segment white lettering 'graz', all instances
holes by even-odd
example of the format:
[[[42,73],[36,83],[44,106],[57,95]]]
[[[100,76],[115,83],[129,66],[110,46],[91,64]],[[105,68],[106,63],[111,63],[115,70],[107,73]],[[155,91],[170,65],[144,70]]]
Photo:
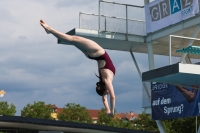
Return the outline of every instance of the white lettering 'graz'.
[[[157,21],[162,19],[173,14],[177,13],[181,11],[181,16],[183,17],[189,13],[191,13],[192,12],[194,8],[193,9],[193,4],[194,0],[162,0],[162,1],[154,5],[153,4],[150,8],[149,6],[149,9],[151,17],[151,21],[154,22],[152,21]]]

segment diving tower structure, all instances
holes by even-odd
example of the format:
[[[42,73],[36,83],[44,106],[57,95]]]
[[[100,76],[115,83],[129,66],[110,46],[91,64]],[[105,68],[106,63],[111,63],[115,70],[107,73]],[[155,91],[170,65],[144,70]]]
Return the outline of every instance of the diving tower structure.
[[[132,52],[148,54],[149,68],[149,70],[155,69],[154,64],[154,55],[160,55],[169,56],[170,52],[171,56],[180,57],[182,56],[182,53],[179,53],[175,51],[179,49],[180,49],[180,43],[181,43],[181,47],[185,47],[189,45],[191,45],[200,46],[199,42],[194,42],[194,40],[186,42],[185,40],[183,45],[179,40],[172,41],[174,42],[171,45],[171,50],[169,51],[169,47],[170,35],[182,36],[186,35],[189,37],[196,38],[200,38],[200,35],[198,35],[200,27],[200,15],[198,14],[194,16],[185,20],[158,30],[154,32],[148,33],[147,34],[143,27],[142,29],[142,33],[129,34],[126,30],[125,33],[123,33],[112,31],[114,32],[110,31],[101,30],[95,29],[97,30],[82,28],[79,24],[80,28],[75,28],[68,32],[67,33],[67,34],[80,36],[93,40],[99,44],[99,45],[105,49],[121,51],[126,51],[132,53]],[[199,59],[198,55],[193,54],[195,55],[185,56],[184,60],[191,60],[188,58]],[[135,64],[139,74],[142,80],[142,74],[135,59],[136,58],[132,58]],[[58,43],[61,44],[70,45],[70,42],[63,42],[59,40],[58,39]],[[143,6],[139,7],[140,6],[134,6],[132,7],[140,8],[144,8]],[[127,24],[125,29],[129,29],[129,24]],[[150,96],[150,92],[146,91],[148,96]],[[142,21],[132,20],[140,23]],[[125,19],[125,21],[130,21],[129,19]],[[130,56],[134,57],[134,53]],[[88,15],[92,15],[96,16],[94,14],[90,14]],[[117,4],[119,3],[115,3],[113,4]],[[79,14],[83,14],[85,13],[81,13]],[[118,19],[117,17],[114,18]],[[145,24],[145,22],[142,23]]]
[[[100,0],[99,3],[99,13],[98,15],[80,12],[79,17],[79,28],[75,28],[65,34],[81,36],[95,41],[102,47],[105,49],[120,51],[126,51],[130,53],[139,75],[142,81],[143,87],[147,96],[150,101],[151,97],[151,93],[150,88],[148,88],[145,82],[160,82],[172,84],[185,85],[200,85],[200,70],[198,70],[199,66],[191,63],[190,59],[199,59],[199,55],[193,54],[188,55],[187,53],[182,54],[182,53],[176,51],[182,48],[194,45],[196,46],[200,46],[199,42],[193,40],[200,38],[199,29],[200,31],[200,14],[198,13],[192,16],[179,21],[180,22],[175,22],[159,29],[158,30],[155,24],[155,31],[150,31],[147,26],[148,24],[145,20],[130,18],[128,13],[133,10],[129,8],[136,8],[144,11],[146,7],[142,6],[130,5],[111,2]],[[124,6],[125,12],[125,17],[118,17],[114,16],[102,15],[100,5],[102,3],[108,3],[110,4]],[[134,56],[134,52],[137,53],[143,53],[148,55],[149,71],[142,73]],[[169,66],[164,67],[155,69],[154,62],[154,55],[169,56]],[[166,133],[160,120],[155,120],[158,126],[161,133]],[[172,64],[171,60],[171,56],[180,57],[180,62],[178,63]],[[95,22],[95,28],[87,27],[82,26],[84,20],[91,25]],[[114,24],[114,20],[121,21],[122,25],[118,23],[116,25],[113,29],[111,28]],[[70,45],[70,42],[64,42],[58,39],[58,43],[61,44]],[[151,113],[151,105],[148,107],[144,107],[146,112]],[[82,15],[88,16],[92,16],[96,19],[84,19]],[[189,38],[187,40],[181,41],[180,40],[181,37]],[[144,4],[151,4],[148,0],[144,0]],[[147,20],[147,15],[152,15],[151,13],[149,14],[143,12]],[[179,39],[174,39],[172,44],[170,39],[180,37]],[[183,7],[186,9],[190,10],[190,7]],[[160,4],[157,0],[156,6]],[[189,64],[183,64],[184,61]],[[161,14],[159,18],[163,17]],[[198,8],[200,4],[197,4]],[[152,9],[151,7],[148,9]]]

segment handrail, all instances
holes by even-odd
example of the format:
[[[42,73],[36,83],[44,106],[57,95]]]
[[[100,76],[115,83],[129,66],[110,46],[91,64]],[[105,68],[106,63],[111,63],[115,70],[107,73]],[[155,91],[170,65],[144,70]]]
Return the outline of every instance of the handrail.
[[[126,20],[126,18],[117,17],[113,16],[101,15],[100,16],[105,17],[112,18],[113,18]],[[98,16],[100,15],[96,14],[88,13],[84,12],[80,12],[80,14],[83,14],[90,15]],[[127,19],[130,20],[140,22],[146,22],[144,20],[140,20],[132,19]]]
[[[102,0],[100,2],[110,3],[115,4],[121,5],[132,6],[133,7],[144,8],[144,6],[139,6],[127,4],[125,4],[113,2]]]

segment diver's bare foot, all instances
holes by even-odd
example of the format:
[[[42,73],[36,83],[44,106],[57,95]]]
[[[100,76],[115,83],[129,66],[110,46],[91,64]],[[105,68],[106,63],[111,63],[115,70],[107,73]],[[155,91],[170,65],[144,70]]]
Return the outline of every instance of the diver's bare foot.
[[[49,34],[51,33],[51,29],[50,26],[49,26],[42,20],[40,20],[40,23],[43,28],[44,28],[48,35]]]

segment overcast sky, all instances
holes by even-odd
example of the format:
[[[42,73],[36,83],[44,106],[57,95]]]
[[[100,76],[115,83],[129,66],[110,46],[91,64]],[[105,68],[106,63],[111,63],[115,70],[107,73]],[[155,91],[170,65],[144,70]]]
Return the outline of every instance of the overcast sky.
[[[0,81],[0,90],[2,89],[6,91],[5,97],[0,98],[0,101],[7,101],[16,105],[17,109],[17,115],[20,115],[21,109],[29,103],[33,104],[34,101],[43,101],[47,104],[54,104],[59,107],[64,107],[65,104],[70,103],[77,103],[89,109],[101,109],[103,106],[101,99],[95,92],[95,85],[98,80],[93,73],[97,71],[97,64],[95,61],[87,59],[79,50],[72,46],[57,44],[57,39],[51,35],[47,35],[39,23],[40,18],[46,21],[49,25],[62,32],[67,32],[79,26],[79,12],[98,13],[98,0],[25,0],[1,0],[0,3]],[[116,97],[116,109],[118,113],[123,112],[128,112],[132,111],[136,113],[140,113],[143,111],[142,104],[142,83],[129,52],[107,50],[107,51],[112,59],[117,71],[113,84],[115,89]],[[146,54],[135,54],[137,61],[142,72],[148,70],[148,58]],[[138,5],[144,6],[143,0],[112,0],[116,2]],[[160,59],[160,57],[155,57],[155,61]]]

